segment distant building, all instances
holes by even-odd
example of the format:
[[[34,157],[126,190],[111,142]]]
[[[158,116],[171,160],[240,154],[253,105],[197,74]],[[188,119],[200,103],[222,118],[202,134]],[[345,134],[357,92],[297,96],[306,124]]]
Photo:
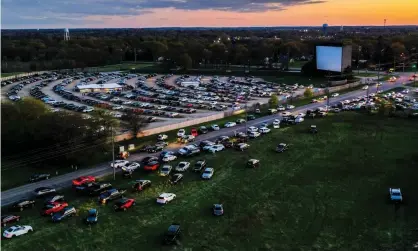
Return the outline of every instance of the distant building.
[[[122,91],[123,87],[121,85],[114,83],[111,83],[107,84],[92,84],[82,85],[78,85],[73,89],[82,93],[93,92],[101,92],[106,93],[116,91]]]

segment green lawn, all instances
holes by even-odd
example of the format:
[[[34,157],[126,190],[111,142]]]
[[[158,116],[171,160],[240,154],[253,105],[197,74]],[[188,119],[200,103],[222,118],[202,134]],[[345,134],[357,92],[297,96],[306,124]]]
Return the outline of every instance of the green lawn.
[[[293,75],[289,75],[289,76],[282,77],[270,76],[264,76],[260,77],[262,78],[266,81],[268,81],[280,84],[284,83],[285,84],[289,85],[293,85],[297,83],[301,85],[307,86],[312,84],[316,87],[318,87],[322,84],[326,84],[327,80],[326,79],[318,78],[310,78],[302,76]]]
[[[1,73],[1,77],[6,77],[13,76],[24,73],[22,72],[15,72],[11,73]]]
[[[149,67],[153,67],[155,65],[151,62],[147,63],[141,62],[139,63],[125,63],[121,64],[109,65],[97,67],[94,67],[92,68],[97,69],[97,71],[103,72],[120,71],[124,71],[128,70],[145,68]]]
[[[289,67],[292,68],[302,68],[303,66],[304,65],[310,61],[294,61],[293,63],[289,63]]]
[[[33,225],[34,232],[16,239],[1,241],[2,250],[134,250],[348,250],[399,250],[416,242],[416,231],[418,224],[418,203],[414,195],[418,188],[418,184],[414,178],[418,175],[418,155],[416,148],[418,141],[418,129],[416,121],[346,113],[313,122],[318,126],[319,134],[314,136],[306,132],[311,122],[288,128],[276,129],[268,136],[252,141],[250,151],[243,153],[231,150],[213,155],[207,154],[203,156],[216,171],[212,181],[200,181],[198,174],[186,172],[184,182],[174,187],[168,184],[166,178],[138,171],[133,179],[143,178],[153,180],[153,187],[140,194],[130,193],[126,196],[136,198],[137,205],[126,212],[114,212],[112,203],[106,206],[98,206],[95,199],[76,197],[71,190],[65,191],[66,199],[78,209],[78,216],[56,224],[50,222],[50,218],[39,216],[39,208],[23,211],[21,224]],[[183,229],[183,236],[179,248],[161,248],[160,236],[172,222],[180,223]],[[394,206],[387,203],[388,187],[401,187],[408,203],[395,211]],[[82,222],[87,210],[94,207],[99,209],[100,214],[98,226],[86,227]],[[178,196],[173,203],[159,207],[154,201],[160,192],[174,192]],[[225,213],[224,217],[215,217],[210,214],[211,204],[224,203]],[[257,158],[261,160],[261,169],[246,169],[245,165],[248,158]],[[293,147],[287,152],[280,154],[274,152],[275,146],[281,142],[291,143]],[[130,182],[118,176],[116,181],[111,181],[114,186],[120,188],[130,188]]]

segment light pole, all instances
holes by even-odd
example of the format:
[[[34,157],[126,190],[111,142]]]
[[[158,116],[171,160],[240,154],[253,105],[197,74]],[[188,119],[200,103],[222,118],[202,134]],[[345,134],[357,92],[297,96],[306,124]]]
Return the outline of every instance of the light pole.
[[[116,179],[116,175],[115,160],[115,156],[114,141],[114,135],[113,124],[111,127],[111,135],[112,139],[111,137],[112,143],[112,154],[113,170],[113,176],[114,180]]]
[[[382,49],[379,54],[379,59],[378,70],[378,74],[377,81],[379,81],[380,77],[380,71],[381,57],[384,50],[385,49]]]
[[[402,54],[400,55],[402,59],[403,63],[402,62],[403,69],[403,73],[405,69],[405,57],[404,53],[400,53]]]

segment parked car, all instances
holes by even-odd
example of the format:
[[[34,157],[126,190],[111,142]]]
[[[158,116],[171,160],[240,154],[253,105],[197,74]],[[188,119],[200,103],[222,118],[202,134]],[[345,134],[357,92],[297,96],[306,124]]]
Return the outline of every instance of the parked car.
[[[13,223],[11,222],[16,222],[20,221],[20,218],[22,217],[15,215],[2,215],[1,218],[1,223],[3,227],[4,225],[4,227],[8,224]]]
[[[272,130],[266,127],[261,127],[260,126],[259,131],[261,134],[266,134],[270,132]]]
[[[136,162],[132,162],[122,167],[122,170],[125,171],[133,171],[137,170],[140,166],[140,164]]]
[[[113,162],[111,163],[110,164],[111,167],[114,168],[112,167],[116,168],[120,168],[127,165],[128,163],[129,165],[129,161],[125,160],[115,160],[113,165]]]
[[[27,225],[22,226],[18,225],[17,226],[13,226],[4,231],[3,236],[4,237],[9,239],[15,237],[23,235],[29,233],[29,232],[33,232],[33,228],[31,226]]]
[[[101,204],[105,204],[110,201],[113,200],[117,199],[122,198],[123,194],[125,194],[126,190],[122,190],[114,189],[114,188],[106,191],[101,194],[100,195],[98,199]]]
[[[193,170],[193,171],[197,172],[201,172],[206,165],[206,160],[198,160],[195,164]]]
[[[168,136],[164,134],[160,134],[159,136],[158,134],[157,140],[159,141],[163,141],[169,138],[168,137]]]
[[[54,188],[48,187],[40,187],[34,190],[35,196],[40,197],[48,195],[55,193],[56,193],[56,190]]]
[[[176,195],[173,193],[163,193],[161,194],[157,197],[156,203],[157,202],[159,204],[167,204],[176,198]]]
[[[169,162],[173,161],[177,159],[177,156],[173,155],[165,155],[162,159],[163,162]]]
[[[87,215],[87,217],[85,219],[85,223],[88,224],[94,224],[98,222],[98,210],[96,209],[89,209]]]
[[[185,161],[181,162],[176,166],[175,171],[182,172],[183,172],[187,171],[190,166],[190,162],[186,162]]]
[[[209,130],[204,126],[201,126],[199,129],[199,130],[201,134],[205,134],[208,133]]]
[[[53,213],[52,220],[54,222],[59,222],[65,219],[66,218],[71,217],[75,215],[76,215],[76,209],[72,206],[68,206],[61,211],[54,214]]]
[[[197,137],[198,136],[198,132],[196,128],[192,128],[191,130],[191,134],[193,137]]]
[[[318,133],[317,126],[315,125],[311,125],[310,128],[310,133],[314,134]]]
[[[177,133],[177,137],[183,137],[184,136],[186,132],[185,133],[185,129],[179,129]]]
[[[250,114],[250,115],[247,116],[247,120],[254,120],[257,118],[255,116]]]
[[[224,215],[224,209],[222,204],[214,204],[212,208],[212,211],[213,215],[218,216],[220,216]]]
[[[228,122],[223,126],[226,128],[228,128],[236,126],[236,123],[234,122]]]
[[[401,203],[403,202],[403,198],[402,193],[400,188],[389,188],[389,191],[390,201],[396,203]]]
[[[257,131],[252,131],[254,132],[249,132],[248,134],[249,138],[256,138],[260,136],[261,134],[261,133]]]
[[[247,167],[255,168],[260,167],[260,161],[256,159],[249,159],[247,163]]]
[[[151,153],[155,153],[163,150],[165,146],[156,144],[156,145],[153,146],[147,149],[148,152]]]
[[[150,187],[151,185],[151,181],[149,180],[136,180],[133,186],[132,187],[134,191],[143,191],[145,189]]]
[[[158,170],[158,169],[160,165],[161,164],[157,161],[152,161],[150,162],[149,162],[145,164],[143,169],[146,171],[153,171]]]
[[[225,149],[225,146],[221,144],[216,144],[218,145],[213,145],[204,147],[204,151],[205,150],[211,153],[214,153],[222,151]]]
[[[170,179],[170,183],[174,185],[179,183],[179,182],[183,180],[184,177],[183,174],[175,173],[177,174],[172,175]]]
[[[62,210],[69,205],[68,204],[67,202],[53,202],[45,205],[42,210],[41,215],[45,216],[50,215],[52,216],[53,214],[58,212]]]
[[[30,199],[23,199],[18,201],[12,205],[12,208],[19,211],[23,211],[25,208],[32,207],[32,209],[35,205],[35,201]]]
[[[211,128],[213,131],[217,131],[221,129],[220,128],[218,125],[214,124],[212,126],[211,124]]]
[[[51,196],[47,198],[46,197],[45,204],[47,204],[55,202],[60,202],[64,200],[64,195],[57,194],[52,196]]]
[[[240,143],[238,144],[234,147],[238,150],[243,151],[249,148],[250,145],[246,143]]]
[[[94,182],[92,183],[87,183],[82,186],[79,186],[75,187],[76,191],[87,195],[97,195],[103,192],[112,188],[112,185],[109,183],[98,183]]]
[[[273,128],[278,129],[276,128],[280,128],[280,120],[279,119],[275,119],[273,122]]]
[[[282,143],[280,143],[276,148],[276,152],[277,152],[281,153],[287,150],[288,150],[288,144]]]
[[[214,169],[212,168],[207,167],[207,169],[206,167],[203,173],[202,172],[201,178],[205,180],[211,179],[214,173]]]
[[[176,223],[173,223],[168,229],[164,235],[163,242],[163,244],[169,245],[172,244],[177,244],[178,239],[179,239],[181,234],[180,225]]]
[[[247,132],[249,133],[253,132],[257,132],[258,130],[258,128],[253,126],[251,126],[247,128]]]
[[[159,174],[158,172],[159,176],[167,176],[171,173],[172,169],[173,169],[171,165],[164,165],[161,169],[160,167]]]
[[[31,182],[36,182],[42,180],[46,180],[50,178],[50,174],[35,174],[33,175],[29,178],[30,183]]]
[[[130,208],[135,205],[135,201],[136,200],[127,198],[123,198],[116,202],[114,206],[115,211],[125,211],[129,208]]]

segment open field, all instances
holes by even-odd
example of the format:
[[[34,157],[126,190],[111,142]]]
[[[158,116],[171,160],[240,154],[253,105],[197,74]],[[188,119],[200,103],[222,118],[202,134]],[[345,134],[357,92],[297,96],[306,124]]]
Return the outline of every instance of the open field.
[[[295,75],[291,75],[282,77],[270,76],[263,76],[262,78],[266,81],[268,81],[280,84],[284,83],[288,85],[293,85],[297,83],[301,85],[307,86],[312,84],[316,87],[318,87],[322,84],[326,84],[326,79],[314,78],[311,79],[307,77]]]
[[[2,77],[6,77],[18,75],[22,73],[23,72],[13,72],[11,73],[1,73],[0,77],[1,76]]]
[[[120,250],[173,250],[160,246],[160,236],[172,222],[180,223],[184,229],[180,250],[385,250],[400,249],[418,240],[414,231],[418,226],[418,201],[413,195],[418,189],[418,184],[413,177],[418,176],[418,155],[415,148],[418,143],[418,129],[415,121],[363,115],[354,113],[346,113],[313,122],[318,126],[319,134],[314,136],[307,133],[310,122],[297,126],[275,130],[269,135],[251,142],[250,151],[243,153],[231,150],[213,155],[204,155],[209,165],[215,168],[214,178],[209,181],[201,181],[196,173],[186,173],[184,182],[174,187],[170,186],[163,177],[137,172],[134,177],[153,180],[153,187],[138,195],[129,192],[127,196],[136,198],[137,205],[126,212],[114,213],[111,205],[98,207],[95,200],[75,197],[71,191],[65,191],[67,200],[79,210],[78,216],[57,224],[49,223],[50,219],[39,216],[39,210],[31,209],[23,212],[21,224],[33,225],[34,232],[16,239],[2,241],[2,250]],[[400,186],[407,197],[407,204],[395,212],[393,206],[386,203],[387,189]],[[93,207],[100,208],[99,225],[91,227],[84,226],[82,221],[87,209]],[[155,204],[155,197],[162,192],[175,192],[177,196],[173,203],[162,207]],[[217,218],[210,215],[211,204],[220,202],[225,206],[225,216]],[[292,149],[279,155],[273,151],[279,142],[292,143]],[[257,158],[261,160],[261,169],[246,169],[245,165],[248,158]],[[119,188],[130,188],[129,181],[118,177],[112,184]],[[196,158],[190,160],[194,164]]]
[[[125,63],[112,65],[108,65],[99,67],[91,67],[94,69],[100,72],[106,72],[119,71],[123,71],[135,69],[139,69],[149,67],[153,67],[154,65],[154,64],[150,62],[151,63],[146,62],[148,63]]]

